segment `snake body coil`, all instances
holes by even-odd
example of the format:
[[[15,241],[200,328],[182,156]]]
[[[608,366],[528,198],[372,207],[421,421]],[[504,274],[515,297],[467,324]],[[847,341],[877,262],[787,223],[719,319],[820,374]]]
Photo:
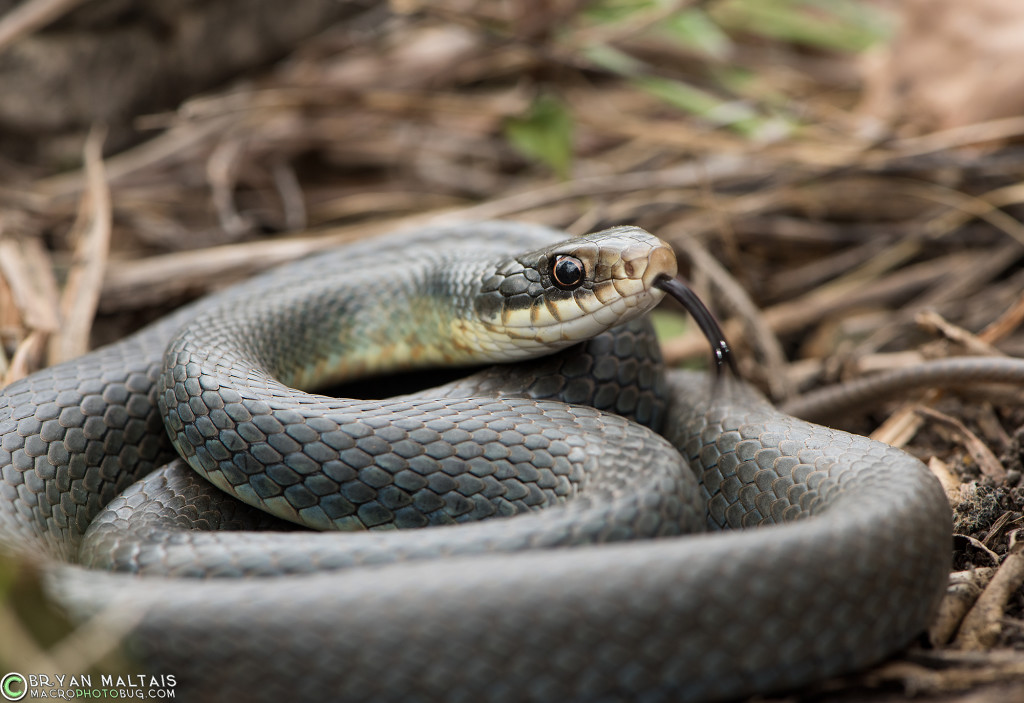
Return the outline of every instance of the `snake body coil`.
[[[118,344],[18,381],[0,394],[0,544],[44,564],[52,594],[79,617],[96,616],[122,635],[129,654],[159,673],[173,673],[186,700],[521,701],[709,701],[780,689],[870,664],[905,646],[926,624],[944,590],[950,556],[950,514],[942,490],[920,462],[893,448],[785,416],[740,382],[724,379],[713,390],[702,375],[661,373],[656,341],[639,316],[662,297],[653,280],[676,271],[670,249],[639,229],[623,228],[560,244],[560,233],[528,225],[487,223],[397,235],[283,267],[194,304]],[[347,400],[292,390],[392,368],[535,357],[544,358],[492,368],[436,389],[387,400]],[[773,524],[771,529],[681,536],[683,532]],[[309,533],[293,522],[333,531]]]

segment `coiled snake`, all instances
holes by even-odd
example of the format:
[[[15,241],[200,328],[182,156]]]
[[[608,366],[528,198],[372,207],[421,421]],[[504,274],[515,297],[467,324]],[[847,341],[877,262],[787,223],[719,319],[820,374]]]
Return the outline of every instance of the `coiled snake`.
[[[523,224],[485,223],[398,234],[288,265],[187,307],[126,340],[14,383],[0,395],[0,543],[43,564],[52,595],[77,615],[117,618],[128,655],[159,673],[173,673],[185,700],[514,701],[707,701],[777,690],[875,662],[908,644],[925,626],[943,592],[950,561],[950,512],[942,490],[920,462],[888,446],[784,416],[735,379],[661,372],[656,342],[640,316],[663,297],[658,280],[675,274],[676,260],[667,245],[637,228],[619,228],[558,244],[565,234]],[[386,400],[346,400],[296,391],[396,368],[532,359],[490,368],[437,389]],[[681,536],[685,531],[786,523],[767,529]],[[299,521],[329,531],[310,533],[292,526]]]

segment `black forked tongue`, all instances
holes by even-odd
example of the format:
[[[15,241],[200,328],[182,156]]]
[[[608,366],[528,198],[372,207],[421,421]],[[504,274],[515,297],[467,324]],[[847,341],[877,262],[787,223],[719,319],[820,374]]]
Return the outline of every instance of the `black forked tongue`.
[[[739,376],[731,350],[722,330],[717,321],[703,302],[685,282],[680,277],[672,278],[664,276],[657,279],[654,285],[676,299],[691,315],[711,345],[715,369],[720,376],[727,367],[734,375]]]

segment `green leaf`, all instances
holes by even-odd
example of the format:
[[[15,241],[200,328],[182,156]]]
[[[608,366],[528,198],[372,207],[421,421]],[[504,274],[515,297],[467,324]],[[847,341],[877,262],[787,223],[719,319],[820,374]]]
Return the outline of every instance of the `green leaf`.
[[[540,162],[548,166],[562,179],[568,179],[572,157],[573,124],[571,115],[563,103],[550,96],[543,96],[534,101],[526,116],[507,119],[504,129],[505,136],[511,145],[526,157]]]
[[[711,124],[726,127],[748,138],[774,140],[782,137],[793,129],[793,125],[787,120],[779,116],[767,116],[759,114],[747,100],[723,100],[708,92],[679,81],[653,76],[645,76],[633,79],[634,84],[661,99],[676,108],[692,114]]]
[[[699,9],[687,9],[674,14],[665,19],[659,26],[659,31],[686,46],[697,50],[706,56],[718,60],[726,60],[732,48],[732,41],[705,12]]]
[[[711,7],[711,17],[727,30],[739,30],[766,37],[838,51],[861,51],[887,38],[889,30],[884,14],[866,3],[849,0],[722,0]]]
[[[584,48],[583,52],[587,59],[603,69],[620,76],[631,76],[640,75],[648,71],[647,66],[641,61],[607,44],[594,44]]]
[[[662,342],[682,336],[689,330],[690,322],[687,316],[665,310],[657,309],[648,314],[653,325],[657,338]]]
[[[646,76],[634,79],[635,84],[678,109],[691,113],[707,121],[717,125],[729,126],[742,132],[748,132],[747,124],[757,120],[757,114],[749,105],[740,101],[724,101],[708,92],[679,81],[652,76]]]
[[[585,16],[596,24],[618,24],[626,20],[636,13],[646,12],[665,5],[665,0],[600,0],[588,4],[584,12]]]

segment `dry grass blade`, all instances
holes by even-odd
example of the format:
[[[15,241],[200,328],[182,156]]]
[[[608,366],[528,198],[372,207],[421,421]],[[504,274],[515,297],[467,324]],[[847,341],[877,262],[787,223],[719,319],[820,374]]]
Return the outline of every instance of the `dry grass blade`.
[[[24,377],[41,366],[49,333],[37,330],[29,333],[19,344],[8,365],[6,372],[0,382],[6,385]]]
[[[692,263],[694,270],[707,277],[720,292],[730,308],[738,312],[745,328],[744,338],[759,351],[759,360],[765,365],[762,374],[774,398],[787,398],[791,393],[785,369],[785,355],[781,344],[762,314],[736,279],[695,240],[676,233],[673,239],[677,241]]]
[[[85,152],[87,191],[76,229],[77,240],[74,258],[61,299],[60,307],[63,327],[51,344],[50,363],[57,363],[80,356],[89,350],[89,335],[97,308],[109,249],[111,229],[111,208],[110,195],[106,181],[101,152],[104,135],[102,130],[94,130],[87,141]]]
[[[1024,293],[1022,293],[1013,305],[978,334],[979,339],[986,343],[993,343],[1005,338],[1018,329],[1024,322]]]
[[[1004,354],[980,337],[950,322],[934,311],[925,311],[917,315],[915,320],[919,326],[961,346],[970,354],[982,356],[1005,356]]]
[[[950,468],[948,463],[937,457],[931,457],[927,464],[930,472],[937,477],[943,487],[951,506],[955,506],[959,504],[962,498],[960,487],[960,481]]]
[[[0,19],[0,52],[19,39],[26,36],[62,16],[75,7],[81,4],[86,0],[28,0],[12,9]]]
[[[969,650],[982,650],[990,648],[995,642],[1002,630],[1001,621],[1004,616],[1007,603],[1012,594],[1024,585],[1024,542],[1011,542],[1011,549],[988,585],[966,617],[954,642],[954,647]]]
[[[987,476],[998,482],[1004,481],[1006,477],[1006,469],[987,446],[959,420],[946,414],[924,406],[918,406],[916,412],[926,418],[953,430],[963,443],[965,448],[977,464],[982,474]]]
[[[50,258],[37,238],[16,238],[0,236],[0,273],[9,288],[23,324],[33,329],[51,333],[59,328],[59,319],[57,283],[53,275]]]
[[[773,332],[778,335],[797,333],[830,317],[839,316],[845,311],[865,307],[891,305],[944,279],[951,270],[974,267],[989,259],[987,254],[974,255],[960,252],[944,257],[906,267],[882,279],[875,281],[862,281],[842,286],[818,287],[799,297],[767,308],[762,312],[763,318]],[[697,333],[672,340],[663,347],[663,353],[670,364],[697,358],[703,354],[703,339]],[[737,323],[729,319],[724,326],[726,334],[736,339],[742,331]]]
[[[870,438],[899,448],[904,448],[910,443],[924,424],[924,417],[920,410],[933,404],[942,397],[942,391],[932,389],[926,392],[924,396],[916,403],[906,403],[894,411],[870,434]]]
[[[227,139],[217,145],[207,160],[206,172],[211,188],[211,198],[216,208],[221,228],[231,236],[238,236],[248,231],[251,225],[239,214],[233,197],[237,186],[238,172],[242,165],[242,157],[244,150],[244,141],[240,139]]]
[[[442,217],[443,221],[467,221],[511,217],[568,199],[610,195],[650,189],[695,187],[705,180],[713,182],[738,177],[755,177],[771,168],[771,164],[754,162],[749,158],[740,158],[733,156],[718,156],[672,168],[621,174],[591,176],[498,198]]]
[[[951,650],[944,650],[940,653],[925,653],[913,652],[911,658],[882,665],[866,677],[868,682],[876,686],[886,683],[899,682],[907,692],[915,696],[940,695],[942,703],[1006,703],[1017,700],[1024,694],[1024,686],[1020,682],[1024,672],[1024,660],[1014,651],[996,651],[983,658],[964,652],[958,658],[945,653]],[[966,690],[987,684],[1001,684],[995,687],[971,691]],[[903,694],[896,700],[907,700],[907,694]]]
[[[903,304],[899,312],[866,339],[858,345],[857,352],[861,354],[875,350],[891,342],[902,334],[905,326],[913,323],[915,316],[922,312],[934,309],[944,312],[948,309],[956,309],[964,299],[983,291],[1021,259],[1024,251],[1016,242],[1008,242],[980,257],[976,261],[960,266],[951,261],[945,275],[927,288],[912,300]]]
[[[283,161],[275,161],[272,173],[275,187],[280,196],[285,214],[286,229],[290,231],[298,231],[304,229],[308,223],[308,216],[300,183],[293,168]]]
[[[124,645],[125,638],[143,619],[145,614],[141,609],[129,607],[122,604],[107,607],[93,615],[56,643],[45,653],[42,661],[29,659],[24,667],[28,670],[47,670],[42,666],[42,662],[54,662],[51,671],[88,671],[109,655],[119,651]]]
[[[317,236],[287,238],[221,246],[158,256],[122,263],[108,274],[103,284],[100,308],[108,312],[120,312],[158,304],[163,301],[228,283],[267,269],[341,244],[371,237],[395,229],[423,223],[425,216],[402,218],[365,225],[337,228]]]
[[[921,313],[918,317],[918,321],[942,331],[948,338],[953,339],[976,353],[1002,357],[1002,353],[990,346],[1017,328],[1024,317],[1024,297],[1022,297],[978,335],[974,335],[963,329],[953,325],[934,312]],[[942,398],[943,394],[940,390],[930,390],[918,403],[908,403],[892,413],[872,434],[871,438],[900,447],[906,446],[921,427],[926,413],[922,411]],[[987,452],[994,460],[994,454],[983,445],[977,450],[983,454]],[[997,462],[1001,470],[1002,465]]]
[[[937,402],[945,395],[941,390],[934,389],[928,391],[919,401],[905,404],[896,410],[871,434],[871,438],[898,447],[904,447],[909,443],[924,424],[924,419],[929,416],[925,410]],[[975,335],[947,321],[940,315],[932,311],[920,312],[915,318],[919,326],[942,333],[946,338],[957,342],[970,352],[978,355],[1003,356],[1003,354]],[[942,416],[955,423],[955,419]],[[966,431],[962,424],[958,426]]]
[[[991,579],[994,569],[990,568],[980,568],[950,574],[949,586],[940,606],[940,610],[929,629],[929,641],[934,646],[946,644],[956,633],[966,615],[973,606]]]
[[[111,185],[128,182],[134,177],[142,175],[158,178],[161,172],[168,164],[187,159],[194,154],[198,157],[205,145],[225,130],[229,122],[227,118],[210,119],[197,124],[189,124],[177,129],[171,129],[136,147],[113,156],[104,163],[104,169],[107,175],[107,182]],[[36,182],[30,195],[38,201],[56,203],[81,195],[88,186],[89,175],[82,169],[49,177]]]
[[[0,640],[0,661],[5,663],[16,669],[25,668],[31,662],[40,671],[59,671],[60,669],[46,651],[40,647],[35,638],[24,626],[17,615],[9,604],[4,603],[0,605],[0,630],[6,634]]]
[[[886,159],[920,155],[1019,136],[1024,133],[1024,117],[1014,116],[973,124],[965,125],[931,133],[918,137],[909,137],[892,143],[890,152],[880,152]]]

